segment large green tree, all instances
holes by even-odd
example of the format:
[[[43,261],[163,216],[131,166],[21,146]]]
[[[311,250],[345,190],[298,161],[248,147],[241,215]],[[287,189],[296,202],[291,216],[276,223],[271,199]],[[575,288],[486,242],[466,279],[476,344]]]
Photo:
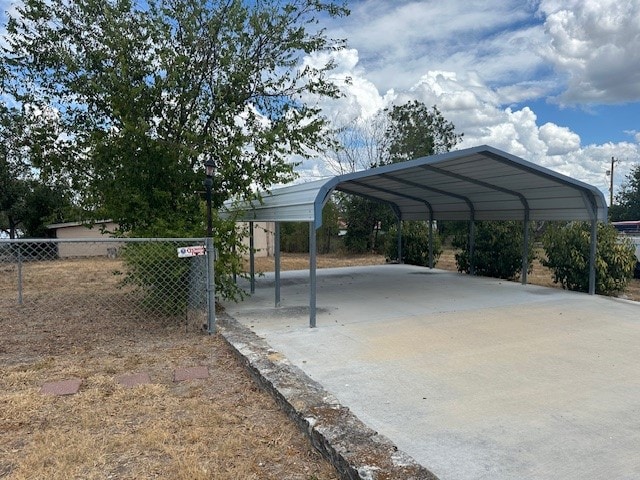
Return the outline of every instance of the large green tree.
[[[435,105],[430,110],[424,103],[414,100],[401,105],[396,105],[385,110],[388,117],[388,122],[386,133],[388,145],[384,156],[381,160],[383,164],[394,163],[410,160],[425,156],[447,152],[462,140],[463,134],[456,133],[454,124],[446,119]]]
[[[18,235],[31,237],[46,236],[46,224],[61,221],[71,210],[71,204],[65,183],[55,184],[33,168],[33,163],[46,156],[50,156],[51,139],[53,133],[48,122],[42,120],[47,116],[42,112],[36,112],[9,106],[0,102],[0,231],[15,239]]]
[[[55,144],[67,154],[43,158],[35,166],[48,175],[68,177],[86,209],[98,217],[111,217],[125,230],[138,234],[203,233],[200,203],[204,162],[210,158],[216,165],[213,200],[216,207],[231,196],[251,197],[256,190],[293,179],[293,164],[288,160],[294,155],[306,156],[329,145],[324,122],[317,109],[304,103],[307,94],[337,96],[337,89],[325,76],[332,67],[330,62],[317,67],[302,61],[307,54],[343,47],[343,42],[330,40],[316,23],[319,15],[342,15],[348,12],[336,2],[317,0],[257,0],[24,0],[8,23],[8,32],[2,60],[2,87],[21,103],[54,110],[62,130]]]
[[[616,196],[616,204],[611,206],[610,211],[611,221],[640,220],[640,164],[634,166],[626,177],[621,190]]]
[[[390,107],[381,112],[381,118],[374,119],[376,128],[368,131],[376,134],[376,138],[365,143],[361,141],[354,145],[345,145],[344,147],[350,154],[335,158],[348,158],[351,164],[367,164],[372,167],[405,161],[448,151],[461,141],[463,134],[456,133],[454,124],[446,119],[436,107],[429,108],[423,103],[415,100],[403,104]],[[384,232],[394,224],[394,214],[388,206],[365,199],[352,197],[347,197],[343,203],[348,228],[345,237],[345,246],[352,251],[370,251],[385,247],[382,243],[377,241],[381,228]],[[364,160],[356,161],[358,153],[365,156]],[[362,149],[363,143],[368,148]],[[374,152],[376,157],[371,157]]]

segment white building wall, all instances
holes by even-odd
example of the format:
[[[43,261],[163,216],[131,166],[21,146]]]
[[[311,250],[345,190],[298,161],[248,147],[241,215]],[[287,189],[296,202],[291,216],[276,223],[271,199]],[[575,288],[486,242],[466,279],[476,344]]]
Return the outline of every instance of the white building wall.
[[[275,222],[253,222],[254,232],[254,239],[255,257],[269,257],[274,256],[275,252],[274,250],[275,232]],[[248,247],[250,243],[249,236],[243,238],[243,244]],[[243,223],[239,225],[248,231],[249,223]]]
[[[103,256],[105,257],[115,255],[115,250],[122,244],[117,242],[91,243],[90,239],[103,239],[110,238],[108,234],[102,234],[101,231],[105,227],[109,232],[114,230],[119,226],[115,223],[109,222],[95,224],[90,228],[80,223],[74,223],[50,225],[49,228],[55,231],[55,238],[60,239],[87,239],[87,242],[73,243],[60,242],[58,245],[58,254],[60,258]]]

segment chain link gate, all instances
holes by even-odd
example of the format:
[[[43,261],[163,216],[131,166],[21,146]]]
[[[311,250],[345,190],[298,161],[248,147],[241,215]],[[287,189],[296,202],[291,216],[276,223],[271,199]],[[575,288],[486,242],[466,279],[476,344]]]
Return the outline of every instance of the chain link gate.
[[[0,316],[9,315],[14,308],[29,309],[35,315],[45,315],[53,309],[66,311],[70,315],[89,315],[94,317],[104,311],[141,320],[152,318],[167,323],[184,322],[186,328],[203,328],[210,333],[215,332],[215,311],[213,269],[213,249],[209,239],[145,239],[119,238],[115,239],[24,239],[16,240],[0,239]]]

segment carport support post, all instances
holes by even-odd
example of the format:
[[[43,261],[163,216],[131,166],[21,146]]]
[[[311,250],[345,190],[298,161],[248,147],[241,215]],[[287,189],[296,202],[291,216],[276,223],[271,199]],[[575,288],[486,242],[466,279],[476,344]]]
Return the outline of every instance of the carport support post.
[[[315,222],[309,222],[309,246],[310,268],[310,328],[316,328],[316,269],[317,265],[316,238]]]
[[[275,284],[275,306],[279,307],[281,302],[280,295],[280,271],[281,267],[280,260],[280,222],[275,222],[274,242]]]
[[[251,294],[255,293],[255,265],[254,242],[254,223],[249,221],[249,230],[250,228],[249,236],[249,240],[250,246],[249,244],[250,256],[250,292]]]
[[[430,216],[429,225],[429,268],[433,269],[434,267],[433,250],[433,218],[434,217]]]
[[[595,265],[596,261],[597,239],[597,219],[593,218],[591,222],[591,234],[589,270],[589,294],[594,296],[596,288],[596,276]]]
[[[525,215],[523,223],[524,232],[523,233],[523,253],[522,262],[521,281],[522,285],[526,285],[528,280],[527,278],[528,274],[528,261],[529,239],[529,210],[525,210]]]
[[[470,275],[475,275],[474,253],[475,249],[475,229],[476,231],[475,219],[472,218],[470,221],[469,230],[469,258],[470,272],[469,270]]]
[[[399,216],[398,218],[397,225],[397,256],[398,256],[397,260],[399,264],[403,263],[402,257],[403,259],[402,252],[402,220]]]

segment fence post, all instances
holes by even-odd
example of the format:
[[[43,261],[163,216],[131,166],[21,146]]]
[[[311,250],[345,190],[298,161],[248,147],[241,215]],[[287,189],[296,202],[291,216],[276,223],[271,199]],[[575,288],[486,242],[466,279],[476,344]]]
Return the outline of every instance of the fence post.
[[[215,302],[215,253],[213,244],[213,240],[210,236],[205,239],[207,263],[207,332],[213,335],[216,331]]]
[[[21,245],[16,243],[17,249],[17,260],[18,282],[18,303],[21,307],[23,304],[23,289],[22,266]]]

